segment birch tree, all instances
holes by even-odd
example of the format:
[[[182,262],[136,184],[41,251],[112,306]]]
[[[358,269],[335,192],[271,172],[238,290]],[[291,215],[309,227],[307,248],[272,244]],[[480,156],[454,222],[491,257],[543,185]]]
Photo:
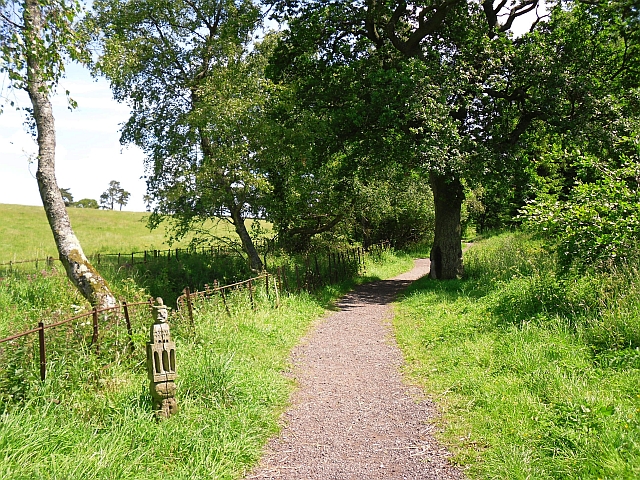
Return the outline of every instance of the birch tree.
[[[63,73],[66,59],[81,60],[83,56],[79,35],[74,28],[74,23],[82,11],[80,3],[73,0],[34,0],[14,1],[0,0],[0,70],[9,78],[9,88],[27,91],[32,108],[25,108],[27,122],[37,140],[38,148],[36,179],[47,218],[62,262],[69,278],[91,304],[100,307],[114,306],[116,301],[107,284],[87,259],[73,230],[55,174],[56,132],[51,97]]]

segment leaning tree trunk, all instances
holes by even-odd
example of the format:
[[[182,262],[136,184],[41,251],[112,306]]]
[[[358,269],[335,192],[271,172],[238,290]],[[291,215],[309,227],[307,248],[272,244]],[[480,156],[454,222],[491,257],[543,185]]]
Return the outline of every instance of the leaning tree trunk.
[[[459,177],[452,175],[444,175],[434,172],[430,172],[430,184],[434,195],[435,215],[435,235],[430,257],[431,262],[430,277],[436,279],[454,279],[462,275],[463,269],[461,241],[461,208],[464,197],[463,189]]]
[[[246,228],[245,222],[241,214],[241,207],[234,205],[229,208],[233,224],[237,233],[241,240],[243,248],[249,257],[250,267],[253,271],[260,272],[264,269],[263,264],[252,240]]]
[[[38,155],[38,169],[36,175],[40,194],[51,230],[62,262],[69,278],[76,286],[84,297],[93,305],[102,308],[116,305],[116,301],[106,282],[91,265],[84,254],[79,242],[72,229],[65,205],[55,177],[55,148],[56,144],[54,118],[49,95],[49,89],[43,76],[37,53],[37,38],[42,29],[42,15],[38,0],[27,0],[24,17],[25,25],[33,26],[25,37],[32,47],[28,49],[27,62],[27,89],[33,108],[33,114],[37,129]]]

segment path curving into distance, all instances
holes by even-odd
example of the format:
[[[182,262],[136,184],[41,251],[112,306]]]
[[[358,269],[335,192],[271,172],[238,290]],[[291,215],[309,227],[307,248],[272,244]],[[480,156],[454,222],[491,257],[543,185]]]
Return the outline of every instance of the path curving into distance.
[[[419,388],[404,385],[399,370],[403,360],[392,333],[392,309],[390,304],[405,287],[429,272],[429,259],[417,260],[412,271],[392,279],[363,285],[341,299],[338,311],[324,317],[293,352],[294,376],[300,386],[292,398],[292,405],[282,418],[284,427],[279,437],[271,440],[258,467],[247,476],[246,480],[269,479],[399,479],[442,480],[465,479],[464,475],[447,461],[448,454],[431,435],[435,427],[429,422],[436,413],[434,407],[425,399]]]

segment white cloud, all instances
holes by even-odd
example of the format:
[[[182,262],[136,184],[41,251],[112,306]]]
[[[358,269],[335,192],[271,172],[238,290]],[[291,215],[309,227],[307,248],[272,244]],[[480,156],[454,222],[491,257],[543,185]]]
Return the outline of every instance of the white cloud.
[[[88,198],[98,199],[101,193],[106,190],[110,180],[118,180],[123,188],[131,193],[129,204],[122,210],[145,211],[142,197],[146,192],[146,182],[140,178],[144,172],[142,151],[134,147],[122,148],[119,142],[121,124],[127,120],[129,113],[127,107],[114,101],[107,82],[103,80],[97,82],[81,67],[72,67],[67,70],[69,77],[61,82],[58,92],[52,99],[56,124],[57,147],[56,152],[56,176],[60,187],[69,188],[75,199]],[[36,165],[29,166],[29,156],[35,155],[37,147],[32,138],[24,129],[24,114],[7,106],[0,118],[0,203],[13,203],[29,205],[41,205],[36,181],[31,172],[35,173]],[[79,103],[79,109],[68,111],[65,89],[70,90],[71,97]],[[20,107],[30,106],[27,95],[21,93],[14,97]]]

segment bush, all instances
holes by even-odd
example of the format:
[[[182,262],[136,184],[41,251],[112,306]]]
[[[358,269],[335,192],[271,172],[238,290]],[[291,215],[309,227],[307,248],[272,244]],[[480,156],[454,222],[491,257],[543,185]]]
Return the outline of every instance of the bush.
[[[590,182],[579,182],[571,190],[566,201],[562,201],[552,198],[540,199],[529,204],[522,211],[526,227],[544,236],[549,247],[556,253],[563,268],[575,267],[578,271],[584,271],[589,267],[610,269],[628,262],[637,256],[637,240],[640,236],[640,167],[636,165],[628,165],[622,168],[613,170],[605,169],[600,179]]]

